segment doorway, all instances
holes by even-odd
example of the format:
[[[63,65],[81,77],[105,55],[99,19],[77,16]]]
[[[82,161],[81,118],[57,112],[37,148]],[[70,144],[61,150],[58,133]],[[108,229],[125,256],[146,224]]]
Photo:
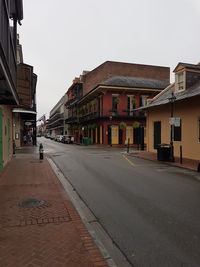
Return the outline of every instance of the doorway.
[[[157,149],[159,144],[161,144],[161,121],[155,121],[154,124],[154,149]]]

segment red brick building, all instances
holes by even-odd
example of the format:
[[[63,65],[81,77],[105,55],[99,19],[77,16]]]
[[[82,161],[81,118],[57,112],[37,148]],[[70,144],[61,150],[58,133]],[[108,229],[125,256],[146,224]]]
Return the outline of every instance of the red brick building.
[[[78,82],[77,81],[68,89],[68,101],[66,104],[69,111],[66,121],[69,125],[70,133],[75,135],[75,142],[82,142],[82,137],[87,137],[91,139],[92,143],[96,144],[113,145],[122,145],[130,139],[130,144],[137,144],[139,141],[139,131],[145,132],[146,118],[144,112],[133,111],[137,108],[146,104],[149,98],[153,97],[162,90],[169,84],[170,73],[170,69],[166,67],[143,65],[107,61],[93,70],[81,76]]]

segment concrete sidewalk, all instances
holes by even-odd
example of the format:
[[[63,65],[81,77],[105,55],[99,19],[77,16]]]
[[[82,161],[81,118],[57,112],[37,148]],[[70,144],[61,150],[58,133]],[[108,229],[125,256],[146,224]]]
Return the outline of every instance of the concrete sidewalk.
[[[38,148],[30,147],[26,147],[19,150],[11,161],[0,174],[0,239],[0,266],[13,267],[38,267],[42,266],[47,267],[86,267],[99,266],[104,267],[108,266],[100,251],[96,246],[60,183],[53,171],[47,160],[39,161]]]
[[[159,161],[160,162],[174,166],[190,169],[196,171],[197,171],[198,165],[200,163],[200,159],[199,161],[190,159],[183,158],[182,163],[180,163],[180,159],[179,158],[175,158],[175,162],[171,162]],[[135,157],[146,159],[154,161],[157,161],[157,153],[156,153],[145,151],[132,150],[131,152],[130,150],[130,155],[134,156]]]

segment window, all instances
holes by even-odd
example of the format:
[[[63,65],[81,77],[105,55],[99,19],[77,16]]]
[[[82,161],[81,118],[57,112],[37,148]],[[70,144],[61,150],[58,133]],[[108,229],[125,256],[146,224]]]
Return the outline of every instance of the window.
[[[198,119],[198,141],[200,144],[200,116]]]
[[[127,104],[128,115],[131,116],[133,115],[133,109],[137,108],[136,107],[136,99],[134,95],[130,95],[132,96],[127,96],[127,101],[128,99]]]
[[[184,88],[184,75],[185,74],[181,73],[179,74],[178,75],[178,90],[183,90]]]
[[[118,103],[118,96],[112,96],[112,111],[116,111],[115,112],[117,111]]]
[[[146,106],[147,104],[147,96],[140,96],[140,106]]]
[[[180,120],[180,126],[175,126],[174,124],[173,128],[174,126],[174,141],[181,141],[181,136],[182,138],[181,134],[181,130],[182,126],[181,119]]]

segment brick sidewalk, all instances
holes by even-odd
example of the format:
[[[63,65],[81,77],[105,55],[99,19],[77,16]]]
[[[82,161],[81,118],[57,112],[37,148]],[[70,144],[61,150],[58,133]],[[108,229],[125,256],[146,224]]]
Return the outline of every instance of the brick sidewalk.
[[[81,220],[79,216],[58,180],[46,159],[41,162],[37,159],[36,155],[19,153],[6,167],[0,174],[0,237],[0,266],[13,267],[38,267],[42,266],[47,267],[87,267],[98,266],[104,267],[108,266],[92,239]],[[44,200],[43,205],[36,207],[22,207],[22,201],[31,199]],[[32,202],[26,202],[23,204],[32,204]]]

